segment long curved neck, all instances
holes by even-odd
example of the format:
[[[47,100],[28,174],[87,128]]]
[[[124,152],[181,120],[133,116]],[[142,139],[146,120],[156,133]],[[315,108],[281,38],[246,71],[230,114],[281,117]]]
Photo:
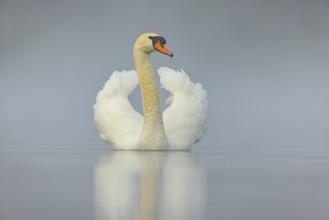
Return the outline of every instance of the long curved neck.
[[[157,85],[153,71],[153,68],[151,63],[150,54],[142,51],[136,46],[134,49],[134,57],[136,70],[138,74],[141,92],[143,105],[144,120],[143,129],[139,139],[138,148],[143,149],[157,149],[159,150],[166,149],[168,145],[163,123],[162,112],[159,93]]]
[[[162,121],[162,113],[159,94],[150,58],[150,54],[145,53],[136,51],[134,56],[135,60],[135,66],[138,74],[141,92],[143,104],[144,119],[144,123],[156,120],[157,121]]]

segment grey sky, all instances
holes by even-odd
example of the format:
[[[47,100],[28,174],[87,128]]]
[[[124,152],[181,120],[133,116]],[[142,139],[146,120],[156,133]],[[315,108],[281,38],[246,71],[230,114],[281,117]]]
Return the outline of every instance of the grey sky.
[[[161,66],[184,69],[194,82],[201,82],[208,92],[210,102],[209,111],[209,129],[203,140],[197,145],[199,149],[216,149],[228,147],[242,147],[315,148],[329,147],[329,2],[322,0],[305,1],[299,0],[273,1],[268,0],[184,1],[88,1],[72,0],[68,1],[16,0],[1,0],[0,8],[0,145],[44,146],[61,145],[88,147],[103,147],[107,146],[99,139],[93,120],[92,106],[97,93],[114,70],[134,69],[132,50],[135,39],[142,33],[149,31],[159,33],[166,38],[168,47],[175,53],[173,60],[160,54],[153,54],[153,60],[155,69]],[[137,90],[131,99],[136,109],[141,110],[140,97]]]

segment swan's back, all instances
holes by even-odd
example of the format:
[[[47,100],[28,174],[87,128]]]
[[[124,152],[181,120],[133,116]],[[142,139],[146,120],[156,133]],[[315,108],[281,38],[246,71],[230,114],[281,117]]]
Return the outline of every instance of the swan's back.
[[[206,131],[206,127],[208,106],[207,94],[200,84],[191,82],[187,74],[183,71],[175,71],[169,68],[163,67],[158,70],[162,87],[171,92],[171,96],[165,101],[170,105],[163,113],[163,122],[170,150],[187,150],[191,148],[193,144],[197,142],[202,138]],[[128,150],[137,150],[137,145],[143,126],[143,116],[133,109],[128,99],[128,95],[133,91],[138,84],[137,72],[133,70],[131,71],[114,72],[98,94],[94,108],[94,119],[101,138],[112,145],[113,149]]]
[[[177,71],[164,67],[163,67],[158,70],[162,86],[167,90],[171,92],[171,96],[166,102],[171,105],[164,111],[163,115],[165,130],[171,150],[188,150],[192,145],[200,140],[206,132],[207,128],[206,124],[207,120],[208,103],[207,94],[200,83],[195,84],[191,82],[187,74],[183,70]]]

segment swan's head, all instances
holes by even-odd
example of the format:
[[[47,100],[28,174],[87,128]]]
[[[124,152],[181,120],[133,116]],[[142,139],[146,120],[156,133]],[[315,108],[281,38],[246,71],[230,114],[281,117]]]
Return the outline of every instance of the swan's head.
[[[165,38],[154,33],[143,33],[136,41],[135,46],[135,50],[140,50],[146,53],[150,53],[156,51],[168,55],[168,56],[173,57],[173,53],[165,46],[166,42]]]

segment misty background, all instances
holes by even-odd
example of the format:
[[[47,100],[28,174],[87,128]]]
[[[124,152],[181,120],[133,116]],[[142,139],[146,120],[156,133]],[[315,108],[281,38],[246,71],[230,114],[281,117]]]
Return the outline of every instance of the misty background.
[[[54,1],[32,0],[0,0],[0,147],[18,146],[22,147],[37,146],[41,147],[64,146],[106,148],[107,144],[100,139],[93,121],[93,106],[97,94],[114,70],[134,69],[132,50],[136,37],[145,32],[156,32],[166,38],[168,47],[175,55],[172,59],[155,52],[152,58],[155,71],[162,65],[186,71],[193,82],[200,82],[207,91],[210,102],[209,108],[208,131],[203,139],[194,149],[216,150],[233,147],[253,147],[289,149],[329,148],[329,0],[294,0],[276,1],[270,0],[172,1],[152,1],[60,0]],[[138,87],[130,99],[136,109],[142,111]],[[162,92],[163,98],[169,94]]]

